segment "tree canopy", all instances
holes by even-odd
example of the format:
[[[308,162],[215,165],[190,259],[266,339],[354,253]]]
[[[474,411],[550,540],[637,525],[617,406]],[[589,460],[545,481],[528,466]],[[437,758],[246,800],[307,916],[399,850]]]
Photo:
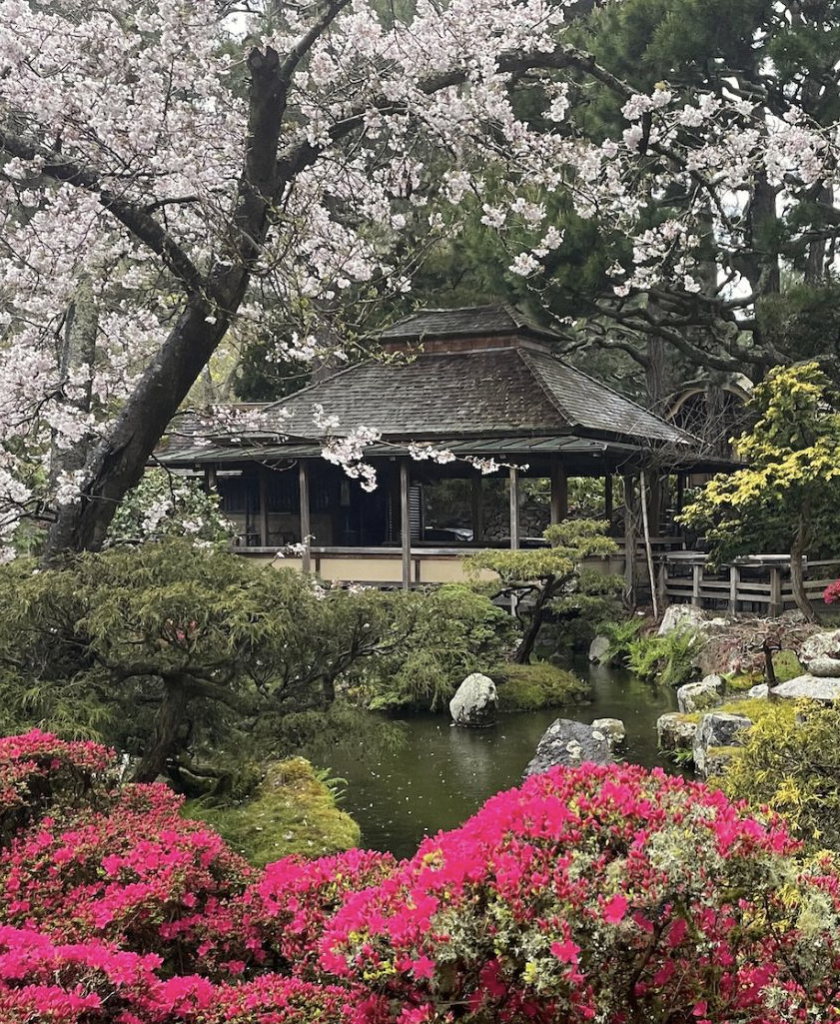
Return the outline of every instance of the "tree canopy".
[[[829,544],[836,536],[840,503],[840,419],[836,393],[815,362],[772,371],[755,390],[749,405],[756,417],[754,426],[737,440],[736,450],[746,465],[732,474],[719,474],[709,481],[683,514],[684,522],[704,531],[717,559],[728,559],[740,554],[785,550],[790,550],[796,604],[809,617],[814,616],[803,588],[801,562],[809,547]]]
[[[0,414],[2,524],[7,539],[23,516],[54,521],[47,553],[100,547],[118,501],[137,482],[166,425],[214,357],[246,335],[278,339],[272,360],[352,359],[375,310],[402,300],[418,267],[441,240],[454,245],[465,223],[489,230],[501,245],[495,260],[539,309],[574,318],[563,326],[570,349],[595,341],[663,367],[665,357],[650,338],[683,358],[720,370],[790,360],[776,333],[761,330],[758,298],[777,291],[784,267],[820,288],[832,269],[835,156],[834,4],[671,5],[635,0],[607,5],[537,0],[486,0],[390,10],[330,0],[304,11],[265,0],[241,15],[225,0],[202,3],[161,0],[39,3],[0,2],[0,197],[6,270],[0,301],[2,331]],[[555,279],[566,305],[544,301]]]

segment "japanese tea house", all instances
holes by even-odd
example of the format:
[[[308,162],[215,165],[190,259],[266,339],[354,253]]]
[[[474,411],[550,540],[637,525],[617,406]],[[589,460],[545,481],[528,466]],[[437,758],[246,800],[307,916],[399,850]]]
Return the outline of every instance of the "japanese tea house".
[[[280,402],[247,408],[260,414],[258,427],[232,428],[224,417],[210,422],[189,413],[174,425],[156,461],[176,471],[203,474],[208,487],[219,490],[222,509],[237,525],[237,550],[253,558],[272,559],[293,544],[303,545],[283,561],[330,580],[406,587],[463,579],[462,557],[484,546],[521,546],[541,543],[540,530],[522,522],[524,480],[546,480],[546,518],[556,523],[568,514],[568,479],[575,477],[599,478],[603,483],[603,513],[626,546],[637,551],[639,526],[637,476],[646,466],[680,481],[689,473],[720,468],[721,460],[703,456],[694,438],[551,354],[556,338],[505,305],[421,311],[384,330],[380,340],[386,357],[345,367]],[[364,461],[376,470],[377,487],[370,491],[322,456],[327,437],[342,438],[362,428],[375,428],[380,436],[364,446]],[[461,480],[461,522],[428,521],[429,496],[442,481]],[[630,515],[613,509],[613,480],[622,476]],[[418,446],[451,453],[452,460],[418,459]],[[681,546],[675,537],[661,537],[658,522],[652,530],[661,549]],[[636,559],[625,561],[623,553],[608,569],[631,572]],[[497,523],[490,529],[487,498],[494,495]],[[504,528],[498,529],[498,509],[504,509]],[[332,427],[324,429],[324,417],[332,418]]]

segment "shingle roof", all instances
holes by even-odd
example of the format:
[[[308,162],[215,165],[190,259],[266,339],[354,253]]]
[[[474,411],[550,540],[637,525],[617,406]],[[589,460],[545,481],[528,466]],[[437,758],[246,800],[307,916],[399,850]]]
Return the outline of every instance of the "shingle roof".
[[[327,415],[337,417],[339,426],[333,432],[342,435],[363,426],[377,428],[385,438],[422,440],[505,434],[579,434],[597,437],[690,444],[690,436],[549,354],[518,347],[456,353],[421,354],[408,363],[370,362],[352,366],[267,408],[267,417],[284,409],[287,415],[277,426],[298,437],[318,437],[321,433],[312,420],[316,404],[322,406]]]
[[[414,339],[495,336],[513,334],[525,334],[543,337],[555,337],[551,333],[535,325],[517,310],[504,304],[449,309],[425,309],[404,318],[381,332],[380,337],[384,342]]]

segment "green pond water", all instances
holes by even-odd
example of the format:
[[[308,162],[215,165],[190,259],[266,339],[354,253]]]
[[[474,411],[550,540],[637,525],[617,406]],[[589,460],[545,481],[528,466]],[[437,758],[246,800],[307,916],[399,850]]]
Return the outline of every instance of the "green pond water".
[[[517,785],[546,728],[559,716],[588,723],[600,717],[618,717],[626,724],[627,740],[621,752],[624,760],[650,767],[658,765],[673,771],[675,766],[658,755],[655,722],[660,715],[677,707],[673,689],[653,686],[624,671],[584,665],[576,669],[592,683],[592,702],[587,705],[504,715],[493,729],[474,731],[452,728],[446,715],[415,716],[401,723],[392,742],[364,750],[350,737],[331,751],[328,762],[333,775],[343,777],[348,783],[342,806],[361,824],[364,847],[390,851],[400,857],[411,855],[424,835],[458,826],[492,794]]]

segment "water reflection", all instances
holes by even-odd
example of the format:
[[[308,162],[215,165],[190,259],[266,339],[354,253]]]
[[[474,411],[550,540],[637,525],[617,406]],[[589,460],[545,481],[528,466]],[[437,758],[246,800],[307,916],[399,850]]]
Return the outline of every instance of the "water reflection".
[[[655,725],[659,715],[676,707],[674,692],[669,687],[654,688],[626,672],[583,665],[578,669],[592,681],[593,702],[585,706],[503,716],[498,725],[491,730],[471,731],[452,728],[443,716],[418,716],[407,721],[393,742],[371,747],[353,742],[352,736],[331,751],[327,762],[333,773],[349,780],[344,806],[362,826],[364,846],[410,856],[424,835],[456,827],[479,807],[488,796],[517,784],[545,729],[559,716],[589,723],[599,717],[621,717],[627,729],[626,760],[648,766],[669,764],[661,760],[657,751]]]

